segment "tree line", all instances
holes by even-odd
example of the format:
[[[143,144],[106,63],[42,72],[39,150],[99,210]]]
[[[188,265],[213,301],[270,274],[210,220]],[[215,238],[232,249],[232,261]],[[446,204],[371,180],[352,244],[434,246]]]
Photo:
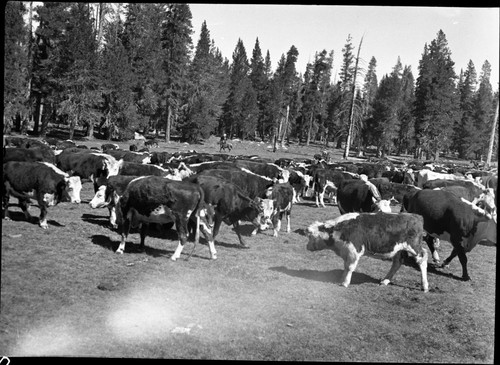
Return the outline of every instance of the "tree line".
[[[498,90],[494,93],[490,81],[491,65],[485,61],[478,76],[472,61],[456,76],[445,34],[440,29],[435,39],[424,46],[416,80],[410,66],[403,66],[399,58],[390,73],[378,80],[376,72],[377,60],[372,56],[366,70],[359,67],[352,38],[349,34],[340,56],[340,73],[332,79],[334,51],[319,50],[302,75],[295,67],[299,52],[293,44],[272,70],[269,50],[264,55],[257,38],[249,60],[243,41],[238,40],[230,61],[221,55],[204,21],[197,44],[193,46],[191,12],[188,4],[132,3],[128,4],[51,2],[33,8],[32,2],[8,2],[5,9],[4,106],[4,134],[13,130],[24,134],[31,127],[34,134],[45,136],[50,123],[68,125],[70,140],[77,126],[83,127],[90,139],[97,132],[108,138],[130,139],[135,132],[164,134],[166,142],[176,135],[191,143],[226,132],[230,138],[266,140],[284,144],[293,139],[305,144],[315,142],[341,149],[347,142],[361,155],[368,146],[375,146],[379,155],[410,154],[417,158],[437,158],[444,153],[455,153],[461,158],[479,159],[486,154],[498,99]],[[34,21],[39,25],[33,32]]]

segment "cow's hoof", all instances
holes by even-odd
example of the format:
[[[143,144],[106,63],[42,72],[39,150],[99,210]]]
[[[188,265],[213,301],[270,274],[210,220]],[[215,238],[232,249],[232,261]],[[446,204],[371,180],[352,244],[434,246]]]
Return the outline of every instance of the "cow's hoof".
[[[247,249],[251,247],[249,245],[245,243],[241,243],[240,246],[242,248],[244,248]]]
[[[390,282],[390,280],[386,279],[385,279],[381,281],[380,284],[381,285],[387,286]]]
[[[40,227],[43,229],[48,229],[48,225],[46,223],[44,224],[40,224]]]
[[[118,250],[114,252],[117,254],[123,254],[124,253],[123,250]]]
[[[170,259],[173,261],[176,261],[177,259],[177,258],[173,256],[172,255]]]
[[[210,259],[213,260],[217,260],[217,256],[216,255],[212,255]]]
[[[471,281],[471,277],[467,275],[468,276],[462,277],[462,281]]]

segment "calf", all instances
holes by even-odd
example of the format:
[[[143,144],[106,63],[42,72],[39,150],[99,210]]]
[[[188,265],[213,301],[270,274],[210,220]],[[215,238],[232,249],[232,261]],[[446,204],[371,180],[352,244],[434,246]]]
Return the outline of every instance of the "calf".
[[[216,253],[210,227],[213,221],[213,214],[204,201],[204,193],[199,185],[183,181],[174,181],[155,176],[147,177],[140,177],[130,182],[124,192],[117,205],[117,219],[120,224],[121,242],[116,252],[123,253],[127,236],[131,227],[141,226],[140,235],[140,244],[143,248],[149,223],[158,223],[162,224],[174,222],[179,238],[179,243],[174,253],[170,258],[174,261],[179,258],[187,240],[188,226],[188,219],[196,220],[196,226],[195,245],[198,241],[200,223],[204,235],[208,242],[211,259],[216,259]]]
[[[406,211],[418,214],[423,217],[425,231],[428,233],[427,242],[435,262],[439,263],[439,256],[434,246],[433,237],[448,241],[454,246],[450,256],[442,263],[441,267],[447,266],[456,255],[459,259],[462,266],[462,277],[464,281],[470,280],[467,268],[467,260],[466,253],[471,251],[479,242],[484,240],[496,243],[496,221],[482,209],[445,191],[424,189],[405,196],[403,206]]]
[[[325,208],[324,199],[324,195],[328,187],[330,187],[336,191],[340,185],[341,182],[345,179],[344,174],[340,171],[331,170],[322,168],[317,168],[314,172],[313,179],[313,183],[315,194],[316,201],[316,205],[318,208],[320,204]]]
[[[71,200],[75,202],[79,202],[79,193],[77,185],[79,180],[73,179],[61,172],[52,165],[47,163],[33,162],[23,162],[11,161],[3,164],[3,187],[2,198],[3,218],[9,219],[8,206],[9,200],[11,195],[19,200],[19,204],[25,215],[27,220],[32,220],[29,211],[31,197],[37,200],[40,211],[39,225],[44,229],[48,228],[46,216],[48,207],[57,205],[64,197],[69,195]]]
[[[272,201],[273,210],[270,218],[273,225],[273,236],[278,238],[278,233],[281,228],[281,221],[285,215],[287,220],[287,225],[286,232],[289,233],[291,229],[290,220],[291,211],[293,203],[294,192],[292,186],[287,183],[283,183],[279,184],[276,184],[267,190],[266,197]]]
[[[428,292],[429,288],[427,278],[427,252],[421,243],[424,232],[422,216],[414,214],[402,213],[398,214],[384,213],[350,213],[324,223],[316,222],[307,228],[307,234],[309,241],[306,248],[311,251],[326,249],[331,249],[344,260],[344,270],[342,278],[342,285],[346,287],[350,284],[352,274],[356,268],[360,258],[366,253],[383,257],[392,258],[392,266],[385,278],[380,283],[387,286],[403,262],[402,252],[405,251],[415,257],[421,272],[422,291]]]
[[[222,222],[233,226],[239,240],[241,246],[248,247],[240,232],[239,225],[239,221],[249,221],[255,226],[255,230],[260,229],[267,229],[266,222],[263,222],[263,215],[266,215],[262,199],[258,198],[252,199],[235,185],[221,178],[203,175],[195,175],[185,180],[200,185],[204,192],[205,203],[210,204],[215,207],[215,213],[213,235],[214,241],[218,233]],[[270,215],[270,211],[266,214]]]

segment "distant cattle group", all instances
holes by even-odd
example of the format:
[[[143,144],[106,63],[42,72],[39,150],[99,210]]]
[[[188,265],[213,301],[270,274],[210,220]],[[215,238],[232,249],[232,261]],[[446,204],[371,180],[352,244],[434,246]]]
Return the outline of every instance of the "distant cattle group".
[[[217,259],[216,239],[222,223],[233,226],[241,247],[249,247],[239,228],[242,221],[253,224],[252,236],[272,227],[274,237],[280,236],[282,220],[286,219],[285,235],[291,231],[294,211],[304,203],[304,198],[313,198],[317,209],[325,209],[325,222],[310,222],[306,232],[309,250],[331,249],[345,261],[342,285],[347,287],[362,254],[379,255],[393,259],[393,265],[381,284],[388,284],[406,256],[414,257],[421,271],[422,290],[428,291],[426,245],[430,250],[435,266],[447,266],[456,255],[462,266],[462,280],[470,280],[466,255],[481,241],[496,242],[497,172],[454,165],[424,164],[418,161],[397,162],[388,160],[327,162],[319,155],[312,159],[280,159],[271,161],[254,156],[213,153],[149,151],[148,147],[158,147],[157,141],[145,141],[142,151],[132,144],[127,151],[112,143],[105,143],[99,148],[87,148],[70,141],[49,140],[43,141],[21,137],[5,137],[3,151],[3,218],[9,219],[9,198],[16,198],[27,219],[31,220],[29,209],[31,199],[36,199],[41,212],[38,224],[47,230],[47,210],[62,201],[79,203],[82,183],[93,183],[95,195],[89,203],[92,209],[108,207],[111,227],[121,233],[122,240],[116,252],[125,252],[125,240],[131,227],[140,227],[140,246],[144,246],[149,224],[174,226],[180,239],[171,260],[178,260],[190,235],[197,243],[201,231],[208,242],[210,259]],[[441,263],[437,250],[439,239],[450,242],[453,247],[451,255]],[[326,201],[338,207],[341,216],[332,220]],[[401,212],[393,214],[391,206],[401,205]]]

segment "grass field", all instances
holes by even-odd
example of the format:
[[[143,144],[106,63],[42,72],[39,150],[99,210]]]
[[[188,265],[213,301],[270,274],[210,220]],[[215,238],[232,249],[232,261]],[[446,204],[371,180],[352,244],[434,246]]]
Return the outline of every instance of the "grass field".
[[[114,254],[120,239],[117,233],[109,228],[106,209],[92,210],[88,204],[93,195],[91,183],[84,183],[81,205],[62,203],[48,210],[49,230],[43,230],[35,223],[26,222],[19,208],[11,205],[12,221],[2,221],[0,341],[0,356],[57,356],[253,360],[493,363],[495,338],[496,246],[478,245],[468,256],[471,282],[461,282],[461,265],[455,259],[448,270],[429,268],[430,293],[420,291],[420,272],[412,266],[402,266],[390,286],[379,286],[378,282],[389,270],[391,262],[363,257],[347,289],[339,285],[344,262],[331,251],[308,252],[304,230],[310,223],[338,217],[338,207],[316,208],[312,199],[292,207],[292,233],[280,232],[279,238],[273,238],[271,230],[250,237],[251,227],[247,222],[242,225],[250,249],[239,248],[237,236],[230,226],[223,225],[216,241],[218,259],[210,262],[207,244],[203,238],[189,261],[184,261],[194,244],[188,243],[179,261],[173,263],[169,258],[177,246],[176,231],[153,230],[146,239],[146,251],[139,251],[139,233],[129,235],[124,255]],[[266,144],[235,143],[231,154],[257,154],[267,157],[295,157],[310,158],[322,148],[293,146],[275,153],[269,152]],[[161,143],[159,151],[188,150],[218,152],[214,145],[190,145],[175,143]],[[439,255],[444,258],[452,251],[450,243],[442,242]],[[34,206],[31,214],[38,215],[38,208]],[[93,141],[89,146],[102,143]]]

